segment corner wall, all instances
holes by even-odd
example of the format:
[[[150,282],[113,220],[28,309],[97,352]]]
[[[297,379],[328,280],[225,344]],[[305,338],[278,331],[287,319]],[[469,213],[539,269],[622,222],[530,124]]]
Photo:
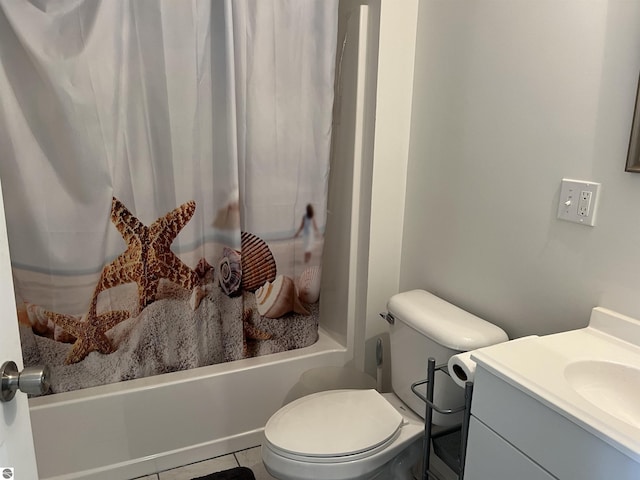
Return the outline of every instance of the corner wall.
[[[419,15],[406,203],[399,289],[424,288],[504,328],[511,337],[551,333],[586,326],[591,308],[598,305],[640,318],[640,175],[624,172],[640,59],[640,3],[617,0],[602,2],[530,0],[524,1],[421,1]],[[563,177],[602,182],[596,228],[556,220],[560,182]]]
[[[405,212],[405,192],[410,129],[416,30],[419,0],[381,0],[378,53],[377,58],[377,80],[375,110],[375,132],[371,178],[371,210],[368,234],[369,243],[366,275],[360,277],[360,282],[366,282],[366,304],[362,315],[366,320],[364,362],[365,372],[376,376],[375,350],[377,338],[382,337],[385,352],[389,351],[387,323],[379,317],[379,313],[385,311],[388,298],[398,292],[404,216]],[[387,391],[390,386],[389,362],[387,357],[384,363],[384,387]]]
[[[321,308],[321,325],[348,347],[355,368],[363,371],[366,291],[369,243],[369,227],[371,204],[371,183],[373,163],[374,120],[380,11],[380,0],[341,0],[339,5],[338,48],[336,63],[336,78],[331,158],[331,173],[329,185],[327,228],[323,261]]]

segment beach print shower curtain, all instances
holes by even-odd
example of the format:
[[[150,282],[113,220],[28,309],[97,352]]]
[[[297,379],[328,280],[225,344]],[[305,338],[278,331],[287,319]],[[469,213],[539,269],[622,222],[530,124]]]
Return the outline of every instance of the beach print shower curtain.
[[[319,285],[328,174],[337,25],[337,0],[0,0],[0,168],[25,364],[50,366],[53,392],[61,392],[305,347],[317,341]]]

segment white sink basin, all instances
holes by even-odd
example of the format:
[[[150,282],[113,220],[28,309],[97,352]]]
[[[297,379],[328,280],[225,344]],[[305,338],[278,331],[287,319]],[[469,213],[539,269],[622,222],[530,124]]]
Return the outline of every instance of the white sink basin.
[[[601,410],[635,427],[640,429],[640,369],[617,363],[602,361],[585,360],[571,363],[565,367],[564,374],[569,385],[586,400]]]

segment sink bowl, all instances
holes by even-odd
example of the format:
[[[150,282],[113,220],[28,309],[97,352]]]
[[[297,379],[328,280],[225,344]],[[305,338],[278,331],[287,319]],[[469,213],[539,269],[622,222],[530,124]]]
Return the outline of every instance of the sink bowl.
[[[571,363],[565,367],[564,376],[570,386],[574,390],[586,400],[601,410],[634,427],[640,428],[640,369],[622,364],[605,361],[584,360]]]

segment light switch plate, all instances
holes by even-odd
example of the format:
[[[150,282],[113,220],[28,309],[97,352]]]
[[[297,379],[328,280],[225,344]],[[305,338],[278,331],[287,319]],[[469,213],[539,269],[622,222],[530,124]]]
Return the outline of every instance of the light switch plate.
[[[601,183],[568,179],[562,179],[558,210],[558,219],[578,223],[583,225],[594,226],[596,219],[596,214]]]

